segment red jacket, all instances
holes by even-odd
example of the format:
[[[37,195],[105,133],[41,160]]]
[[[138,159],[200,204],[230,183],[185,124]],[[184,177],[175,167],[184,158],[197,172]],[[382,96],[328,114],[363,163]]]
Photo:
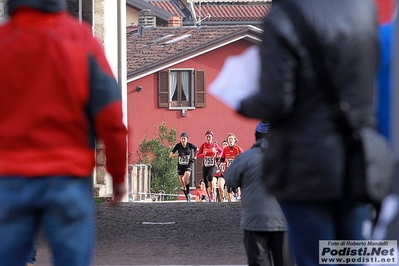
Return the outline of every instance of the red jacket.
[[[16,175],[26,177],[57,175],[68,175],[82,177],[90,175],[95,164],[94,155],[95,138],[101,138],[106,145],[107,169],[112,176],[115,184],[123,183],[126,167],[126,129],[122,122],[121,94],[107,62],[100,43],[94,38],[89,25],[82,25],[64,11],[54,13],[44,12],[24,7],[14,11],[8,22],[0,27],[0,176]]]

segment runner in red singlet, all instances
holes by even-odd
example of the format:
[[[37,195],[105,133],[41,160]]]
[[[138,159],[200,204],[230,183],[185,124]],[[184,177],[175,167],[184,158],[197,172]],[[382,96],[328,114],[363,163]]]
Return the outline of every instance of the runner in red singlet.
[[[236,156],[244,152],[242,148],[235,144],[238,140],[234,134],[233,133],[229,133],[226,138],[227,142],[228,142],[228,146],[223,149],[223,153],[221,159],[221,163],[225,162],[226,163],[225,167],[225,171],[230,166]],[[228,203],[232,201],[233,190],[229,187],[227,189],[227,195]],[[235,194],[239,191],[234,191]]]
[[[209,200],[212,202],[214,199],[213,191],[212,182],[214,176],[217,169],[216,165],[216,161],[221,157],[223,153],[223,149],[219,145],[213,141],[213,132],[209,129],[205,134],[206,141],[201,145],[197,154],[197,158],[203,158],[203,176],[205,185],[208,192]]]

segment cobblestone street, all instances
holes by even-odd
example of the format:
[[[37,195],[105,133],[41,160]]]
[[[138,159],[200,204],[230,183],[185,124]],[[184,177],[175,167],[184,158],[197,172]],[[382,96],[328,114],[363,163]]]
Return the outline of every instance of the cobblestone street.
[[[239,226],[241,208],[240,203],[223,203],[167,202],[156,202],[141,203],[136,202],[132,203],[123,203],[115,209],[106,204],[96,204],[97,239],[93,263],[94,266],[113,265],[246,265],[245,251],[242,241],[242,231]],[[51,259],[45,238],[41,233],[38,240],[38,256],[36,266],[42,266],[51,265]]]

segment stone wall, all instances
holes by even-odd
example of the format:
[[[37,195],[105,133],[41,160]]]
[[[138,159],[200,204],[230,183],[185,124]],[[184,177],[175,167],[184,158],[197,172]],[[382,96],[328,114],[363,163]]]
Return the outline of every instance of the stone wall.
[[[105,0],[93,0],[94,4],[94,8],[93,25],[94,33],[98,39],[102,42],[102,43],[104,47],[105,33]]]
[[[112,188],[112,180],[106,170],[106,164],[105,166],[106,160],[105,151],[106,147],[101,141],[97,141],[96,152],[96,163],[95,172],[96,180],[97,184],[104,185],[105,187],[105,194],[112,194],[113,189]],[[93,32],[96,37],[101,41],[103,48],[104,46],[104,0],[91,0],[94,6],[94,13],[92,17],[92,22]]]
[[[91,25],[93,25],[93,0],[82,0],[82,19]],[[67,0],[68,12],[72,15],[78,18],[79,16],[79,0]]]

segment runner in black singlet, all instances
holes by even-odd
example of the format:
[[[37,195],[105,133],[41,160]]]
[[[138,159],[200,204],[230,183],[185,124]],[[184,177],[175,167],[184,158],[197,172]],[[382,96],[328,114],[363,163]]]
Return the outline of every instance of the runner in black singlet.
[[[169,158],[178,158],[178,162],[177,169],[178,174],[182,189],[186,197],[187,201],[191,201],[192,197],[191,196],[189,185],[189,179],[191,174],[192,168],[192,163],[195,161],[197,152],[198,152],[198,148],[193,144],[188,142],[188,134],[184,132],[180,134],[180,142],[176,144],[171,153],[170,154]]]

